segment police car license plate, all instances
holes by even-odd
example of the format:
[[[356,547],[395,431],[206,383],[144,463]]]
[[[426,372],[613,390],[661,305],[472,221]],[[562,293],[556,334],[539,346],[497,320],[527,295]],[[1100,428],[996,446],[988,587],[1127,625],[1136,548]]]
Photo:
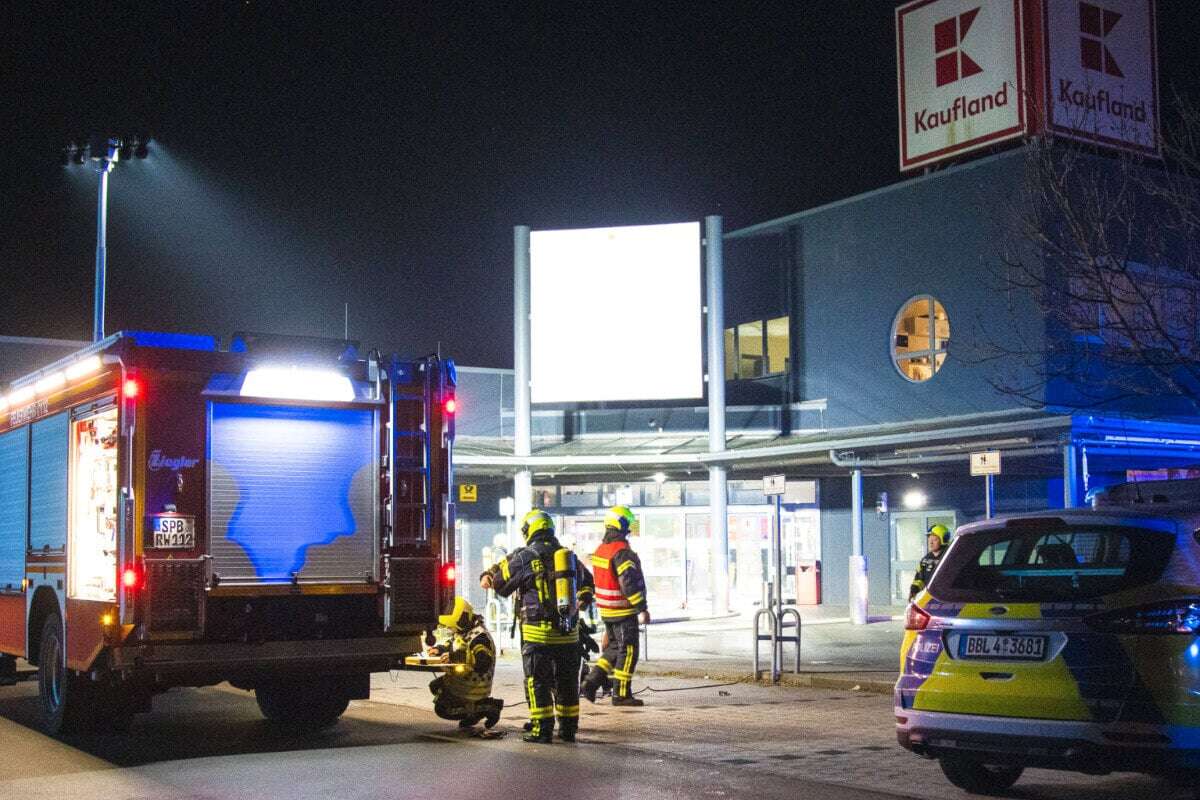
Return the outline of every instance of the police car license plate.
[[[152,547],[156,549],[192,549],[195,545],[195,522],[194,517],[180,516],[153,516],[152,521]]]
[[[1024,660],[1042,660],[1045,654],[1047,638],[1043,636],[976,634],[969,634],[961,637],[959,647],[959,657],[967,659],[1001,659]]]

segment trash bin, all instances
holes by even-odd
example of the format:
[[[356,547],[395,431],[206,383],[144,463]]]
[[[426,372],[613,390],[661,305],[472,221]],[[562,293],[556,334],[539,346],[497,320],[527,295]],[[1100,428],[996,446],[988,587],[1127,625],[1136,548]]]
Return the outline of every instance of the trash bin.
[[[819,560],[809,560],[807,561],[798,561],[796,567],[796,606],[813,606],[821,604],[821,568]]]

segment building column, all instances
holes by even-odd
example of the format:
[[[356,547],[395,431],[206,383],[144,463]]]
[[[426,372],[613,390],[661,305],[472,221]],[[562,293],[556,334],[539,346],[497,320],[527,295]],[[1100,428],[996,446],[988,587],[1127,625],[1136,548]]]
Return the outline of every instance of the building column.
[[[530,306],[530,228],[526,226],[514,226],[514,455],[527,458],[531,453],[531,331]],[[513,497],[515,518],[520,521],[532,507],[532,472],[524,468],[514,475]]]
[[[724,360],[723,269],[722,216],[708,216],[705,220],[705,259],[707,292],[706,303],[707,311],[706,328],[708,352],[707,373],[709,453],[720,453],[726,449]],[[711,466],[709,471],[710,489],[710,511],[712,610],[714,616],[727,614],[729,608],[729,568],[727,490],[726,469],[721,466]]]
[[[866,624],[868,617],[868,607],[869,567],[867,558],[864,553],[862,469],[854,469],[851,474],[852,488],[851,531],[851,554],[849,558],[849,615],[853,624],[860,625]]]

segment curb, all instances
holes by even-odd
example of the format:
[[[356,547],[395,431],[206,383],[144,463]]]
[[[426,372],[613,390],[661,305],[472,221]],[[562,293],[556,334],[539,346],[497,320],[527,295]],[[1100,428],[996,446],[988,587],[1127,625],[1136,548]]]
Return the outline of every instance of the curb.
[[[791,687],[820,688],[888,695],[893,693],[896,675],[884,672],[857,673],[851,670],[840,672],[782,673],[778,685]],[[734,672],[720,669],[710,670],[699,668],[678,668],[658,669],[644,662],[638,666],[637,673],[645,677],[669,677],[699,680],[739,682],[763,685],[773,685],[769,678],[755,679],[750,673]]]

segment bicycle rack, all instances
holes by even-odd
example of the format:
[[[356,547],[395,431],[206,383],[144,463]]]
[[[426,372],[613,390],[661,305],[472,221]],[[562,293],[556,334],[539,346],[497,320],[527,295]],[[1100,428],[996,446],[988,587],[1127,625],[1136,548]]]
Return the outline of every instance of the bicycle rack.
[[[783,645],[787,642],[794,643],[796,648],[794,674],[800,674],[801,652],[802,621],[797,609],[784,608],[778,616],[771,608],[760,608],[754,615],[754,639],[753,674],[755,680],[759,680],[764,671],[761,667],[760,654],[760,642],[765,641],[771,642],[771,670],[772,682],[779,682],[782,673],[783,661]],[[795,635],[786,636],[782,633],[787,626],[783,621],[789,616],[794,618]],[[763,617],[768,617],[771,632],[763,635],[761,623]]]

